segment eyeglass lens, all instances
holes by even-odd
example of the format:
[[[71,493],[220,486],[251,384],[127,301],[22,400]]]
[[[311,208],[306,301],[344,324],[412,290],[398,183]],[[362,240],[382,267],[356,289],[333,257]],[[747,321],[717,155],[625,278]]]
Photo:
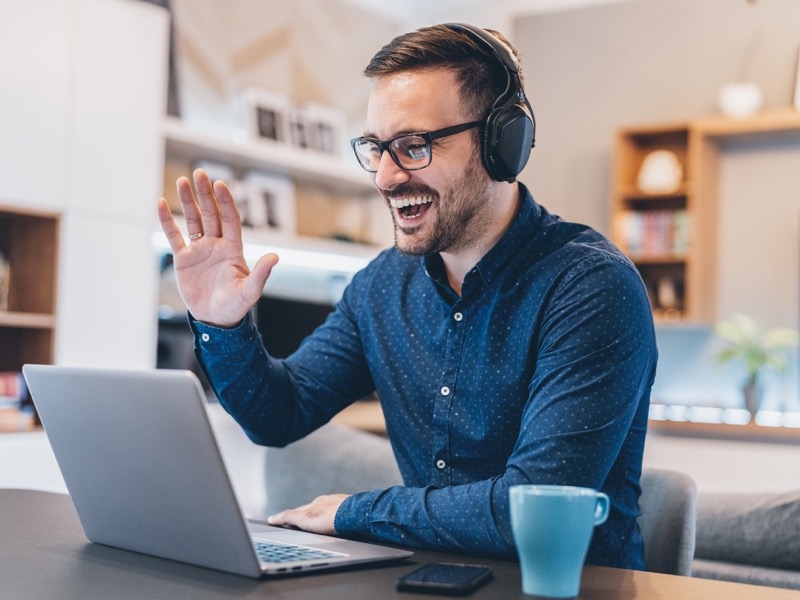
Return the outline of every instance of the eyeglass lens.
[[[389,142],[381,143],[363,138],[355,141],[354,146],[358,160],[365,169],[372,172],[376,172],[379,166],[383,149],[387,149],[395,162],[404,169],[411,170],[420,169],[429,165],[431,160],[431,148],[429,143],[424,137],[416,135],[408,135],[395,138]]]

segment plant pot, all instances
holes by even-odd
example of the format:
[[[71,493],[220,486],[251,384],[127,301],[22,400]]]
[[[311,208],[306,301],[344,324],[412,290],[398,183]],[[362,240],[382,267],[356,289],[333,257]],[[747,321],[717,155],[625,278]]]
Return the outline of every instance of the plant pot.
[[[751,421],[754,421],[762,400],[763,391],[761,386],[755,378],[750,378],[745,384],[742,389],[744,403],[745,407],[751,416]]]
[[[727,116],[733,118],[746,118],[752,116],[760,110],[763,102],[763,94],[761,89],[756,83],[747,81],[745,82],[734,82],[723,85],[719,92],[718,99],[718,104],[722,112]]]

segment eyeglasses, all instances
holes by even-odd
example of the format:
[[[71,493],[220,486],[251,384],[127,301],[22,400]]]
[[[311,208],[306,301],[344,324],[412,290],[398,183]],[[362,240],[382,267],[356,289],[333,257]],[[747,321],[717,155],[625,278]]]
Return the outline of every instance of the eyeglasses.
[[[452,126],[430,132],[413,133],[400,135],[386,141],[362,137],[352,139],[351,144],[357,159],[362,168],[369,172],[377,172],[383,151],[388,151],[394,162],[402,169],[409,171],[422,169],[430,165],[432,158],[432,150],[431,145],[434,140],[454,135],[481,125],[484,121],[480,120]]]

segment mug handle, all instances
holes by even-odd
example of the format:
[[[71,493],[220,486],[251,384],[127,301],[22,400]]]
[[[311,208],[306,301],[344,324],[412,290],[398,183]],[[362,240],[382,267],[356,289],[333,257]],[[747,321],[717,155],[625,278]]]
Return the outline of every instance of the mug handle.
[[[596,505],[593,517],[593,522],[595,526],[602,524],[607,520],[610,506],[610,498],[605,494],[597,491],[596,498]]]

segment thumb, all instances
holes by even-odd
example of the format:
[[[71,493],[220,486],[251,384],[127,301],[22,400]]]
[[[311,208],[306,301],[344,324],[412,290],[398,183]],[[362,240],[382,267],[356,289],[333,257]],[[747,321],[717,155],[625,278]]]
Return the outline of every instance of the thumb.
[[[279,256],[273,252],[260,257],[253,267],[247,281],[248,292],[255,296],[260,296],[272,270],[279,260]]]

